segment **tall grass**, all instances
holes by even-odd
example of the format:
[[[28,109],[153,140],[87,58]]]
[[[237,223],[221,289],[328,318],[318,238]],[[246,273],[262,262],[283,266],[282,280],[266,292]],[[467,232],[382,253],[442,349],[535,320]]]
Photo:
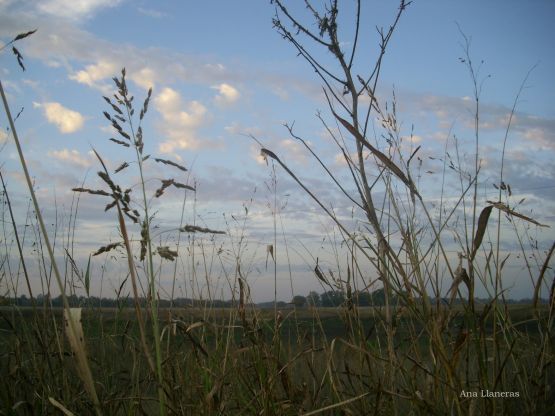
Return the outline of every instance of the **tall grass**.
[[[506,144],[517,102],[528,76],[518,91],[508,123],[502,150],[498,200],[481,201],[480,108],[483,80],[471,57],[469,39],[463,34],[463,63],[467,66],[472,84],[474,100],[474,150],[472,166],[465,166],[460,159],[448,166],[458,175],[461,197],[452,207],[441,204],[437,218],[419,192],[411,163],[417,157],[420,146],[407,151],[403,148],[401,128],[398,122],[395,95],[389,103],[380,98],[378,90],[382,64],[388,44],[402,15],[410,2],[400,1],[397,14],[388,30],[378,29],[378,48],[374,67],[364,73],[358,63],[362,41],[359,37],[360,19],[360,2],[354,20],[355,31],[351,42],[343,44],[338,23],[339,8],[334,0],[322,11],[307,3],[313,22],[309,24],[292,15],[281,0],[276,0],[275,27],[314,71],[322,82],[330,113],[336,126],[331,128],[322,116],[324,126],[342,154],[351,173],[352,182],[342,181],[288,125],[290,135],[308,148],[346,202],[358,211],[359,227],[351,228],[313,191],[271,150],[263,148],[262,154],[276,161],[324,211],[341,230],[346,246],[351,248],[352,268],[347,265],[347,278],[334,282],[346,292],[346,319],[349,324],[357,323],[356,312],[352,305],[353,281],[358,280],[366,284],[368,264],[376,272],[385,294],[385,310],[380,318],[385,344],[379,355],[384,363],[381,383],[385,408],[394,413],[400,411],[395,402],[400,396],[416,407],[426,406],[447,412],[464,413],[472,410],[498,414],[515,409],[508,401],[470,400],[461,391],[517,391],[531,400],[523,407],[532,413],[537,410],[530,392],[529,381],[520,375],[527,371],[523,351],[526,339],[511,320],[503,286],[503,267],[507,259],[501,255],[503,214],[513,223],[518,220],[542,227],[541,223],[512,209],[510,187],[504,183],[503,170]],[[400,350],[397,338],[399,306],[407,318],[412,345],[423,349]],[[349,344],[353,351],[367,351],[364,332],[352,330]],[[475,302],[475,290],[478,283],[488,291],[491,301],[480,309]],[[448,256],[447,240],[454,233],[459,244],[459,259]],[[491,228],[490,213],[495,209],[499,213],[488,247],[482,245],[485,233]],[[546,346],[544,337],[535,359],[543,362],[553,352]],[[432,377],[435,388],[424,393],[415,380]],[[406,378],[407,362],[413,363],[421,374],[413,380]],[[446,295],[442,286],[445,276],[451,280],[447,302],[440,300]],[[528,262],[526,266],[530,275],[540,272],[539,282],[543,273]],[[543,324],[551,330],[551,306]],[[462,316],[456,332],[451,332],[459,312]],[[320,58],[320,52],[331,54],[333,62]],[[549,383],[542,373],[541,389],[547,389]],[[462,227],[454,226],[453,215],[462,221]],[[515,378],[508,376],[508,367],[519,375]],[[399,395],[400,384],[405,384],[405,395]],[[382,126],[371,126],[373,117]],[[550,253],[543,264],[550,263]],[[521,247],[524,257],[527,248]],[[493,327],[486,327],[489,319]],[[462,310],[454,306],[459,302]]]
[[[183,220],[187,200],[195,188],[178,179],[151,177],[155,164],[183,176],[188,169],[176,162],[150,156],[142,128],[152,91],[138,108],[127,86],[125,69],[114,80],[116,95],[104,98],[108,109],[104,114],[118,136],[109,140],[131,154],[114,170],[97,150],[99,188],[84,184],[73,189],[84,198],[106,198],[105,215],[113,215],[119,238],[101,247],[82,265],[73,250],[79,203],[75,201],[61,245],[66,267],[62,275],[44,223],[5,96],[0,84],[5,109],[27,179],[34,213],[18,225],[9,198],[9,183],[3,182],[4,215],[15,237],[16,252],[33,306],[27,309],[14,303],[0,310],[2,316],[0,366],[1,414],[95,414],[288,415],[342,414],[405,415],[551,414],[554,410],[553,323],[555,302],[552,284],[547,305],[538,300],[545,287],[555,244],[547,253],[526,246],[526,227],[541,227],[542,223],[517,211],[503,168],[511,121],[504,139],[496,201],[481,198],[480,106],[482,78],[472,59],[469,41],[463,36],[463,53],[474,93],[474,142],[471,165],[465,165],[458,142],[452,138],[453,156],[445,148],[439,206],[433,208],[419,188],[419,147],[406,149],[394,94],[388,102],[378,92],[380,74],[388,45],[409,3],[402,1],[388,30],[379,30],[376,63],[369,70],[358,64],[362,43],[360,1],[353,21],[354,33],[351,43],[342,42],[337,1],[321,11],[306,3],[314,22],[305,22],[290,13],[281,0],[276,0],[275,27],[318,75],[330,110],[318,116],[341,154],[350,175],[345,181],[291,125],[287,131],[306,148],[353,214],[343,218],[272,149],[261,148],[271,168],[269,184],[273,237],[264,254],[274,280],[274,307],[264,310],[255,307],[250,294],[253,255],[248,246],[249,203],[244,204],[244,216],[226,216],[226,233]],[[337,307],[280,308],[277,302],[278,264],[290,265],[290,241],[284,226],[276,185],[281,174],[293,179],[331,221],[330,239],[336,264],[321,263],[309,251],[315,280],[323,290],[342,294]],[[505,297],[503,240],[509,238],[503,225],[510,223],[533,285],[533,304],[520,308],[512,306]],[[104,254],[126,265],[125,277],[117,290],[117,307],[109,309],[89,303],[90,279],[98,279],[91,264]],[[166,245],[155,232],[158,200],[169,192],[184,192],[176,246]],[[40,229],[34,237],[41,266],[42,294],[34,293],[26,265],[25,240],[20,234],[27,225]],[[176,305],[176,288],[181,280],[192,280],[193,302],[185,307]],[[232,295],[231,307],[217,307],[219,294],[211,279],[218,274]],[[173,279],[167,309],[163,307],[164,289],[159,282],[166,262],[171,262]],[[383,303],[361,308],[358,299],[381,287]],[[63,300],[63,312],[54,306],[50,291],[50,266]],[[2,269],[13,281],[12,248],[6,238]],[[455,202],[447,202],[445,184],[455,182],[459,188]],[[486,303],[475,302],[476,286],[482,286],[490,296]],[[325,64],[318,59],[318,48],[332,55],[333,64]],[[87,296],[79,301],[75,287],[81,284]],[[514,99],[513,116],[526,79]],[[189,261],[182,276],[177,261]],[[457,256],[449,255],[455,237]],[[18,283],[13,285],[12,299],[16,300]],[[537,263],[527,259],[532,249]],[[186,244],[180,237],[183,232],[189,236]],[[497,394],[519,397],[488,397]],[[289,270],[293,294],[293,273]]]
[[[72,314],[65,293],[60,272],[54,254],[53,249],[39,206],[34,190],[33,184],[30,176],[14,122],[4,90],[2,83],[0,81],[0,92],[5,112],[15,144],[26,182],[31,198],[38,223],[39,223],[41,235],[44,241],[59,290],[62,295],[68,337],[72,345],[72,349],[76,359],[76,365],[81,379],[90,398],[94,405],[97,414],[102,414],[85,349],[83,343],[78,341],[82,332],[79,321],[71,318]],[[26,37],[34,32],[29,32],[16,36],[15,41]],[[21,66],[21,55],[14,49]],[[19,238],[18,240],[18,247],[20,248]]]

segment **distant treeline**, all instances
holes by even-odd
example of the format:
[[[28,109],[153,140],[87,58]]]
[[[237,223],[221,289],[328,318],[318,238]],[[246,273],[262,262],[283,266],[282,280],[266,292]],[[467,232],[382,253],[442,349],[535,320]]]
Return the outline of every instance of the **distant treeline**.
[[[93,307],[120,308],[133,307],[135,303],[132,297],[109,298],[92,296],[88,297],[82,296],[71,295],[67,297],[70,307]],[[229,300],[201,300],[186,298],[177,298],[172,301],[165,299],[159,299],[159,307],[166,308],[171,306],[178,307],[201,307],[207,304],[217,307],[229,307],[236,306],[236,302]],[[33,306],[33,300],[25,295],[22,295],[16,298],[0,298],[0,305]],[[63,301],[61,296],[53,297],[38,295],[35,299],[35,305],[48,305],[54,307],[63,307]],[[142,307],[147,306],[148,302],[146,298],[139,298],[139,302]]]
[[[352,293],[349,299],[345,292],[336,290],[332,291],[328,291],[321,294],[314,292],[310,292],[306,297],[299,295],[293,297],[292,304],[298,307],[308,306],[327,307],[331,307],[343,305],[350,303],[356,306],[385,306],[385,293],[383,288],[373,292],[363,291],[356,291]],[[407,297],[405,293],[398,293],[400,294],[391,296],[390,301],[390,305],[402,305]],[[533,299],[523,299],[517,300],[507,299],[506,304],[531,304]],[[445,298],[430,298],[430,302],[435,303],[438,301],[443,304],[449,304],[449,299]],[[485,304],[491,302],[491,299],[483,298],[475,298],[475,302]],[[455,299],[453,303],[458,304],[465,303],[467,300]],[[540,299],[540,303],[548,303],[547,299]]]
[[[356,306],[385,306],[385,294],[383,289],[379,289],[373,292],[353,292],[349,300],[344,291],[337,290],[320,293],[312,291],[307,296],[297,295],[289,302],[279,301],[275,304],[278,308],[297,307],[336,307],[350,303]],[[132,297],[109,298],[90,297],[71,295],[67,297],[70,307],[90,307],[125,308],[134,306],[134,301]],[[187,307],[202,307],[209,306],[219,308],[237,307],[238,300],[208,300],[185,298],[176,298],[171,301],[167,299],[159,299],[159,306],[163,308],[174,307],[180,308]],[[33,300],[24,294],[16,298],[0,297],[0,306],[16,305],[21,306],[33,306]],[[34,300],[36,305],[45,305],[55,307],[63,307],[62,296],[53,297],[38,295]],[[506,304],[532,304],[532,299],[525,298],[519,300],[507,299]],[[404,296],[393,296],[390,300],[390,305],[398,305],[403,303]],[[274,301],[257,303],[256,306],[262,308],[274,308]],[[483,298],[476,298],[475,302],[485,304],[491,302],[491,299]],[[146,306],[148,303],[146,298],[139,298],[140,306]],[[448,304],[448,298],[439,298],[440,303]],[[540,299],[538,303],[547,304],[548,299]],[[464,302],[457,298],[454,303],[459,304]],[[430,302],[435,303],[437,299],[431,297]]]

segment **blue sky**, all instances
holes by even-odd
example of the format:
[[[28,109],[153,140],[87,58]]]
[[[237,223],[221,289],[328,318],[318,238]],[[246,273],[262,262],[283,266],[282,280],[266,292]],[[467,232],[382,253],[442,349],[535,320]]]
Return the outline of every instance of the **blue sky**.
[[[114,91],[111,80],[125,65],[131,90],[141,102],[149,87],[153,87],[151,106],[145,122],[146,151],[191,166],[191,175],[180,179],[197,185],[196,204],[187,199],[186,221],[231,231],[236,241],[206,240],[205,251],[225,247],[228,262],[222,270],[214,253],[211,282],[226,298],[227,280],[233,273],[233,259],[242,227],[236,221],[249,205],[245,267],[255,301],[269,300],[273,295],[273,278],[266,268],[266,246],[273,243],[271,169],[260,159],[256,143],[247,137],[251,133],[286,161],[330,204],[342,204],[322,173],[301,145],[290,137],[282,124],[295,122],[295,131],[308,140],[340,176],[347,174],[338,159],[338,152],[314,113],[327,110],[316,75],[271,25],[275,10],[269,1],[133,1],[129,0],[31,1],[0,0],[0,41],[7,42],[17,34],[38,27],[38,32],[18,44],[28,70],[22,73],[8,49],[0,57],[0,74],[14,113],[24,108],[17,125],[45,213],[54,222],[56,206],[63,231],[73,196],[71,188],[82,184],[95,188],[97,163],[91,154],[92,146],[104,155],[113,169],[128,156],[106,139],[114,135],[101,113],[106,107],[102,97]],[[431,204],[439,191],[438,162],[426,157],[442,157],[446,137],[458,136],[463,158],[472,158],[472,87],[466,66],[460,63],[462,38],[457,25],[472,39],[471,53],[475,63],[484,60],[479,77],[491,76],[483,84],[481,153],[483,160],[481,199],[493,199],[507,117],[522,80],[535,64],[517,106],[517,113],[508,139],[506,177],[513,189],[513,201],[526,200],[518,209],[546,224],[555,224],[555,80],[555,55],[553,51],[555,3],[551,1],[428,1],[414,1],[403,15],[386,54],[378,93],[381,100],[390,100],[394,87],[403,137],[413,136],[413,146],[420,145],[425,164],[419,186]],[[288,247],[279,239],[278,298],[288,300],[292,292],[322,291],[311,273],[317,256],[333,266],[333,250],[321,243],[324,236],[329,240],[334,232],[328,221],[282,170],[277,169],[277,193]],[[84,195],[80,203],[75,255],[81,264],[99,246],[118,239],[113,213],[103,213],[104,202]],[[362,50],[358,67],[362,72],[376,57],[376,26],[388,26],[396,14],[396,2],[362,2]],[[7,120],[1,115],[2,166],[20,221],[25,222],[26,199],[14,147],[6,132]],[[183,195],[171,192],[157,209],[162,231],[179,222]],[[530,283],[517,259],[510,258],[506,280],[515,297],[530,297]],[[114,265],[101,280],[102,261],[96,258],[94,288],[109,296],[126,275]],[[182,294],[206,294],[207,287],[191,285],[190,263],[180,262]],[[353,1],[347,0],[340,4],[345,45],[351,43]],[[552,229],[529,230],[543,251],[554,239]],[[162,268],[162,287],[169,291],[171,267]],[[176,172],[154,165],[151,176],[159,178]],[[291,11],[306,15],[299,2],[290,2]],[[2,281],[2,291],[11,290],[18,284]],[[505,237],[507,251],[515,241]],[[327,62],[330,56],[324,53],[317,56]],[[455,179],[450,195],[457,196]]]

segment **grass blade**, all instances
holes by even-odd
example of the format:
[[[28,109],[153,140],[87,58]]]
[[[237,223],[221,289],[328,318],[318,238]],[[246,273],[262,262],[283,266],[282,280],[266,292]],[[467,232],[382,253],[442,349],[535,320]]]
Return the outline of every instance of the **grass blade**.
[[[484,236],[487,226],[488,222],[493,206],[489,205],[489,206],[485,207],[480,214],[478,222],[478,227],[474,238],[472,252],[470,256],[470,260],[473,260],[480,246]]]

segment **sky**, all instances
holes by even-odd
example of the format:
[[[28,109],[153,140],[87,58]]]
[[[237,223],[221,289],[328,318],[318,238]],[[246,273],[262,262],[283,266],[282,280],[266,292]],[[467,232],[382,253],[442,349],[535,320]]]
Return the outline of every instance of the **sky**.
[[[149,163],[147,186],[150,192],[159,186],[159,179],[171,177],[197,188],[195,195],[171,188],[161,200],[152,200],[159,245],[181,244],[174,286],[173,263],[163,263],[159,273],[162,296],[213,296],[227,298],[233,287],[237,258],[255,301],[272,300],[275,287],[279,300],[289,300],[293,294],[324,290],[312,272],[317,258],[330,269],[344,267],[338,233],[324,214],[283,170],[263,161],[255,138],[282,159],[347,223],[357,227],[357,214],[350,220],[351,205],[340,197],[314,158],[290,135],[284,124],[294,124],[294,133],[305,139],[342,180],[350,181],[340,154],[317,115],[331,121],[319,78],[271,24],[277,9],[268,1],[170,1],[94,0],[62,1],[0,0],[0,45],[19,34],[37,28],[37,33],[15,44],[24,57],[26,72],[22,72],[8,47],[0,54],[0,77],[14,114],[21,112],[16,124],[42,209],[56,241],[60,262],[68,240],[78,268],[84,269],[89,255],[101,246],[120,240],[114,211],[103,212],[107,200],[89,195],[81,195],[76,220],[69,227],[76,198],[73,187],[101,188],[93,148],[102,154],[111,170],[134,155],[108,140],[115,134],[101,112],[109,109],[101,96],[114,93],[113,79],[125,66],[130,90],[139,104],[153,87],[149,110],[143,124],[146,153],[178,162],[189,169],[186,174],[161,164]],[[473,86],[463,58],[464,33],[470,40],[470,54],[477,68],[481,87],[480,152],[482,163],[479,207],[496,198],[503,142],[511,109],[525,77],[507,140],[504,178],[513,188],[509,206],[551,228],[516,221],[525,243],[512,237],[513,223],[503,222],[503,250],[511,254],[506,266],[506,286],[515,298],[531,297],[531,277],[525,272],[519,246],[537,245],[539,255],[549,248],[555,236],[555,80],[555,55],[553,51],[555,3],[551,1],[415,1],[406,9],[391,40],[383,62],[377,95],[391,106],[393,94],[408,156],[417,145],[423,162],[417,184],[431,208],[441,192],[441,161],[446,150],[454,156],[456,136],[462,164],[470,165],[473,157]],[[28,237],[26,249],[35,271],[32,284],[37,292],[46,290],[41,267],[28,221],[28,195],[4,112],[0,116],[0,164],[21,233]],[[355,70],[365,74],[377,57],[377,27],[388,27],[396,15],[398,3],[362,1],[361,38]],[[114,297],[126,276],[119,254],[92,257],[92,292]],[[7,269],[0,286],[3,293],[25,293],[5,207],[2,242]],[[354,0],[340,1],[340,40],[345,47],[352,45]],[[169,232],[188,222],[228,232],[225,237],[195,237]],[[461,190],[456,175],[445,180],[444,200],[455,201]],[[314,29],[310,16],[299,2],[289,1],[289,9]],[[136,174],[127,171],[121,178],[139,193]],[[333,66],[329,52],[314,50],[319,60]],[[272,245],[277,264],[276,277],[267,245]],[[456,266],[456,242],[449,247]],[[540,257],[529,257],[532,265],[541,263]],[[381,149],[388,145],[377,137]]]

